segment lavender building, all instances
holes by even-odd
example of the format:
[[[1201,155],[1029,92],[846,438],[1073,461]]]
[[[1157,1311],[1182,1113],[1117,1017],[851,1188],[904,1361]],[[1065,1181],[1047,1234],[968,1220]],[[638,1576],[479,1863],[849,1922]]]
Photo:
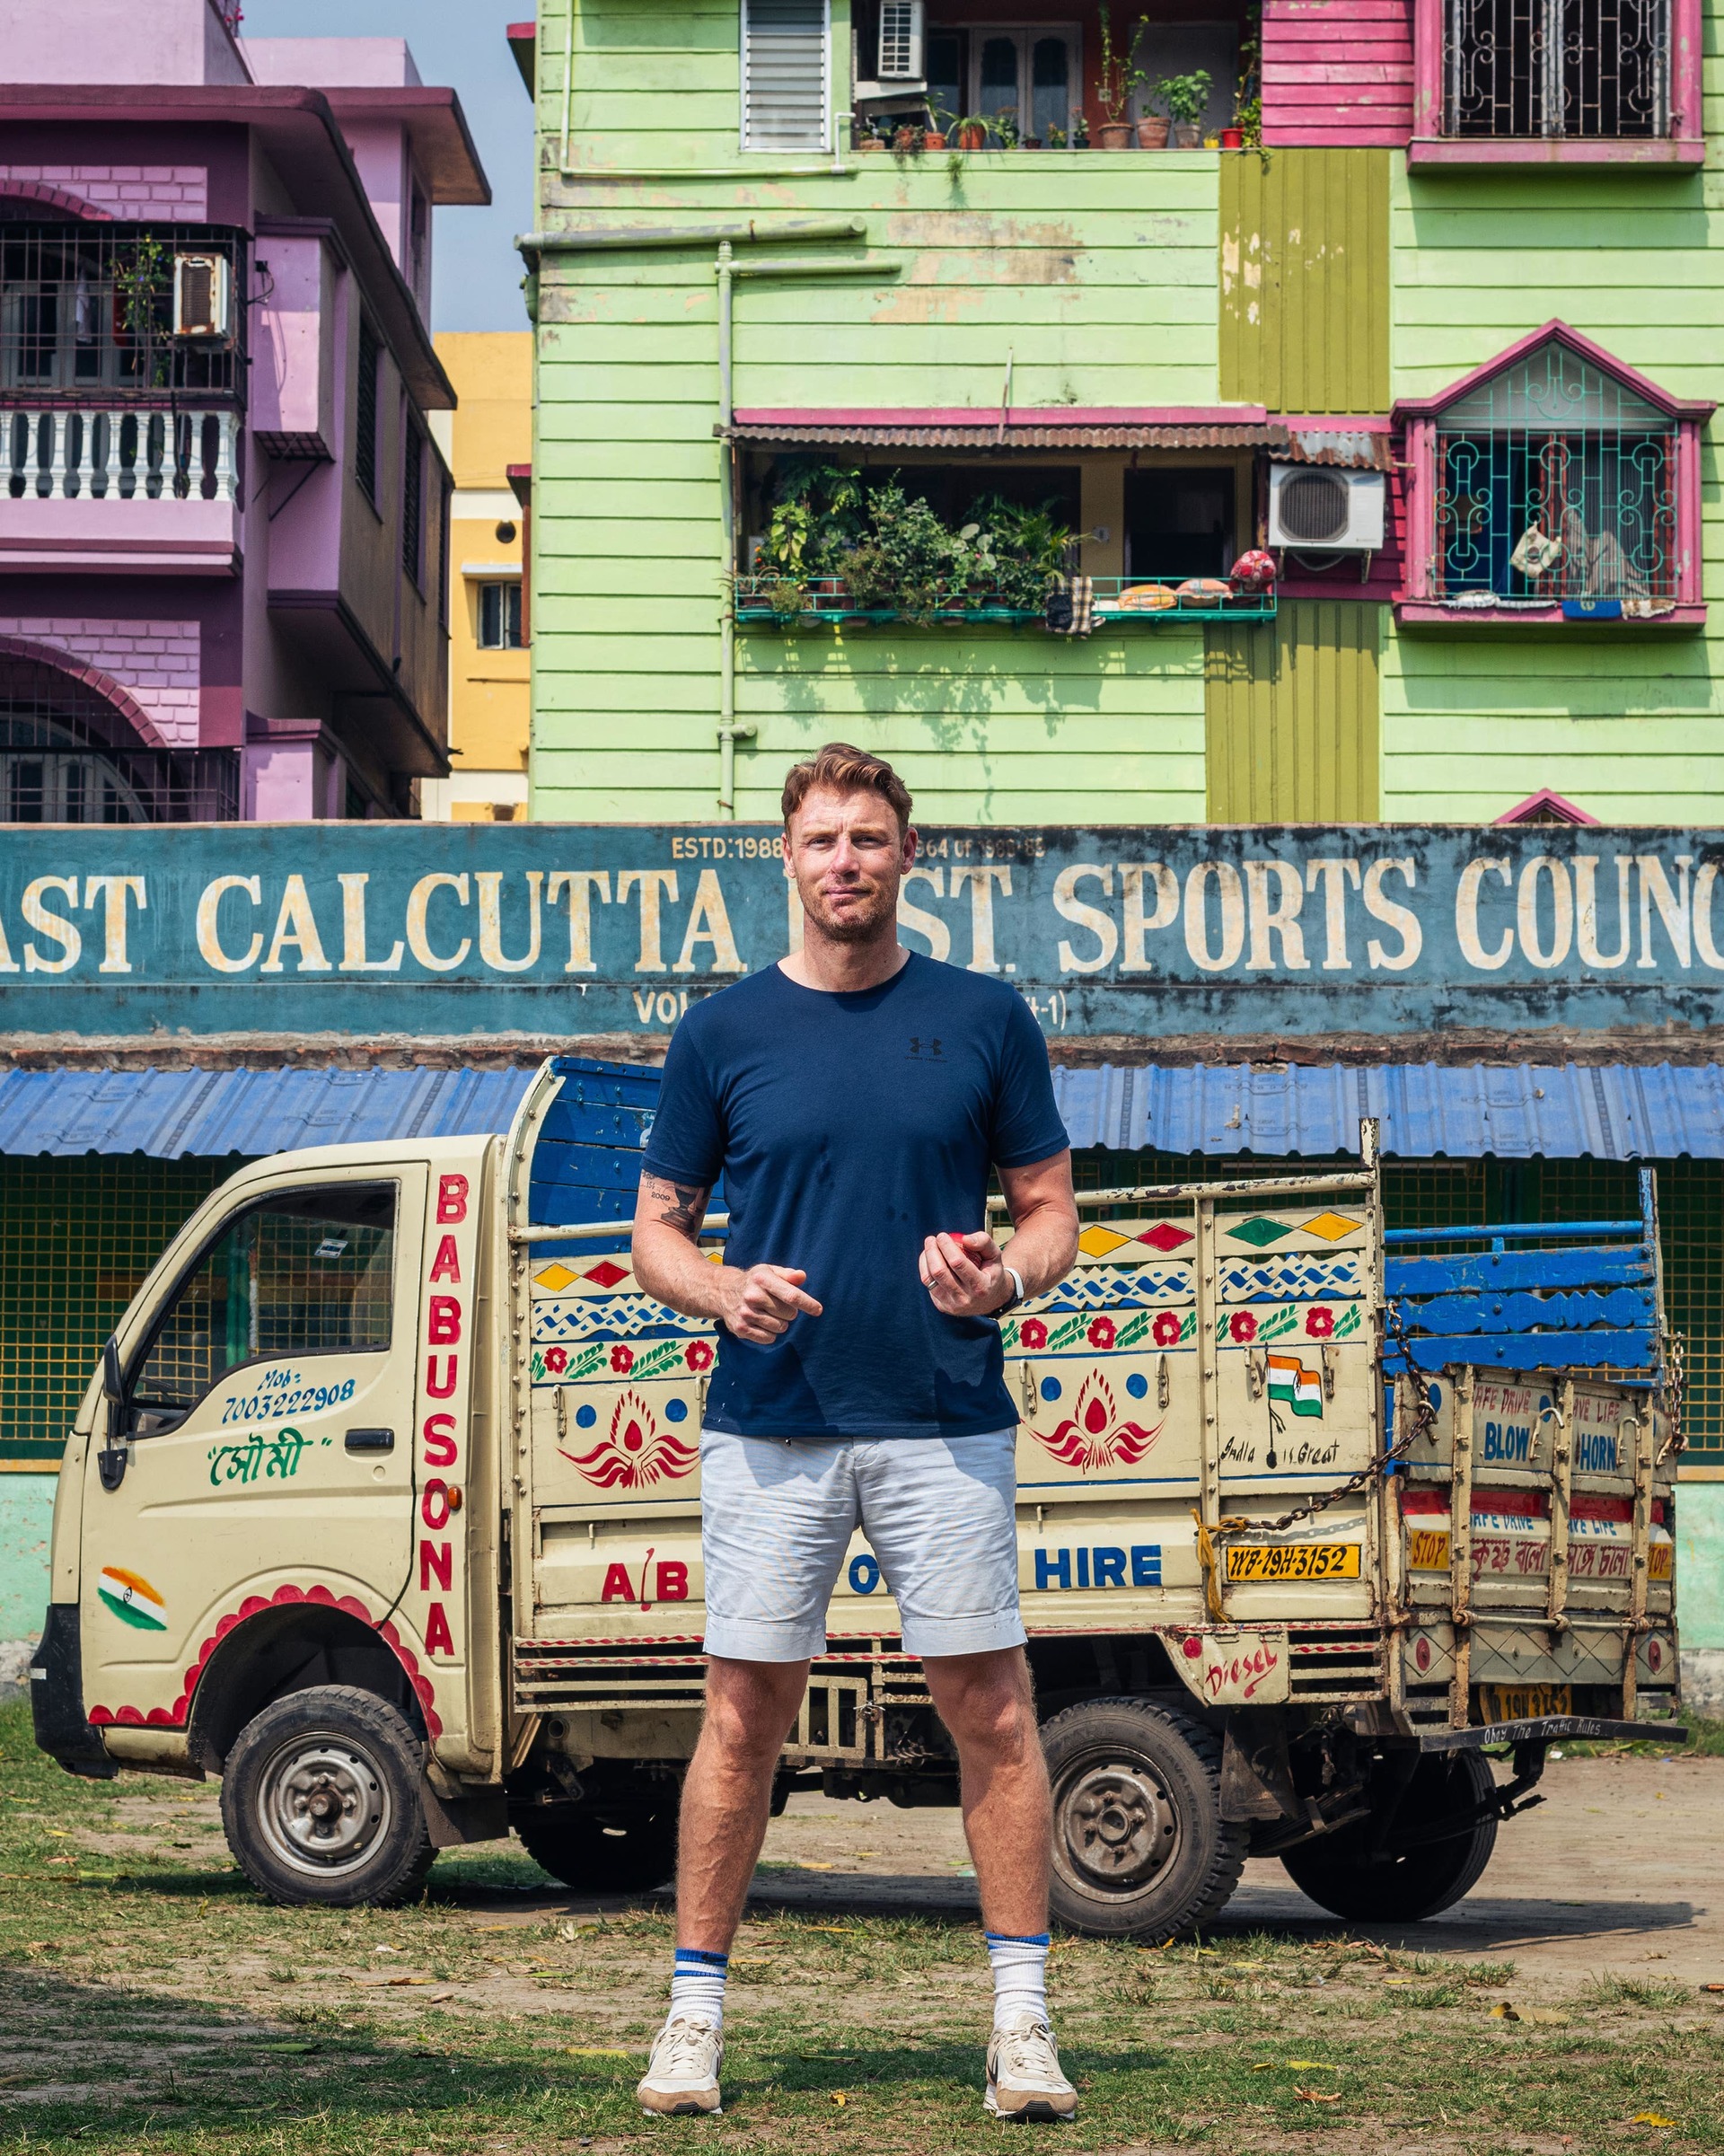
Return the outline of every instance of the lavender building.
[[[0,823],[267,820],[413,814],[418,779],[446,775],[446,560],[451,480],[426,420],[455,402],[429,331],[433,209],[488,200],[488,187],[453,91],[424,86],[401,40],[376,39],[241,40],[233,6],[208,0],[0,0],[6,81],[0,84]]]

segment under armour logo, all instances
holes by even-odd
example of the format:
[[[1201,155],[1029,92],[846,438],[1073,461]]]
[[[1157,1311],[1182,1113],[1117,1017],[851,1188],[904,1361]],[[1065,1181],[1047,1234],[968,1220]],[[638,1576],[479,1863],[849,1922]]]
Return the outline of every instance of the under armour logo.
[[[909,1047],[910,1057],[916,1060],[943,1060],[942,1043],[940,1037],[910,1036]]]

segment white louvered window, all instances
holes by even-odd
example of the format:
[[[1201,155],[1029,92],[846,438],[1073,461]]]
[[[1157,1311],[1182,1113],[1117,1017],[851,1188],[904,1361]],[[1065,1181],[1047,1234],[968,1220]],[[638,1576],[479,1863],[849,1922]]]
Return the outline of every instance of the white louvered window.
[[[743,0],[743,146],[747,151],[826,146],[828,0]]]

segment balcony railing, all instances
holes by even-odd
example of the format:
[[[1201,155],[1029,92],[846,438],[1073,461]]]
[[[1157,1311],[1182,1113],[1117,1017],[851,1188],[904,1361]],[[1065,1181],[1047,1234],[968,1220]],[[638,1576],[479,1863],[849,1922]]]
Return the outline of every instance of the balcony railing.
[[[185,750],[8,745],[0,738],[0,823],[142,824],[235,822],[240,813],[239,752],[218,749]]]
[[[240,418],[233,410],[95,409],[0,409],[0,468],[11,499],[197,499],[233,503],[239,499]]]
[[[910,612],[863,606],[856,603],[840,579],[820,578],[793,589],[773,576],[746,576],[735,579],[735,611],[738,623],[792,629],[822,624],[903,623],[943,629],[996,624],[1049,625],[1046,608],[1027,609],[999,603],[996,594],[978,594],[966,603]],[[1091,628],[1135,629],[1196,619],[1271,620],[1277,612],[1276,592],[1230,586],[1215,578],[1192,578],[1177,584],[1143,579],[1091,577]]]

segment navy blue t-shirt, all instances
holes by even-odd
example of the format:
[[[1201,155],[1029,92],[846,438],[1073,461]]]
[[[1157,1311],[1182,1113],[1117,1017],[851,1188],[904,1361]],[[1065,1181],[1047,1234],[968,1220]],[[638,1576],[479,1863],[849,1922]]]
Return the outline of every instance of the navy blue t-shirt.
[[[995,1321],[949,1316],[935,1307],[917,1268],[926,1236],[984,1228],[990,1166],[1024,1166],[1064,1150],[1069,1141],[1055,1104],[1045,1045],[1034,1016],[1010,986],[912,954],[892,980],[864,992],[833,993],[798,986],[775,964],[691,1006],[673,1035],[644,1172],[671,1181],[710,1186],[722,1175],[731,1221],[726,1263],[801,1268],[823,1315],[801,1314],[770,1347],[742,1341],[724,1330],[704,1415],[708,1426],[749,1436],[917,1439],[980,1433],[1016,1423]]]

